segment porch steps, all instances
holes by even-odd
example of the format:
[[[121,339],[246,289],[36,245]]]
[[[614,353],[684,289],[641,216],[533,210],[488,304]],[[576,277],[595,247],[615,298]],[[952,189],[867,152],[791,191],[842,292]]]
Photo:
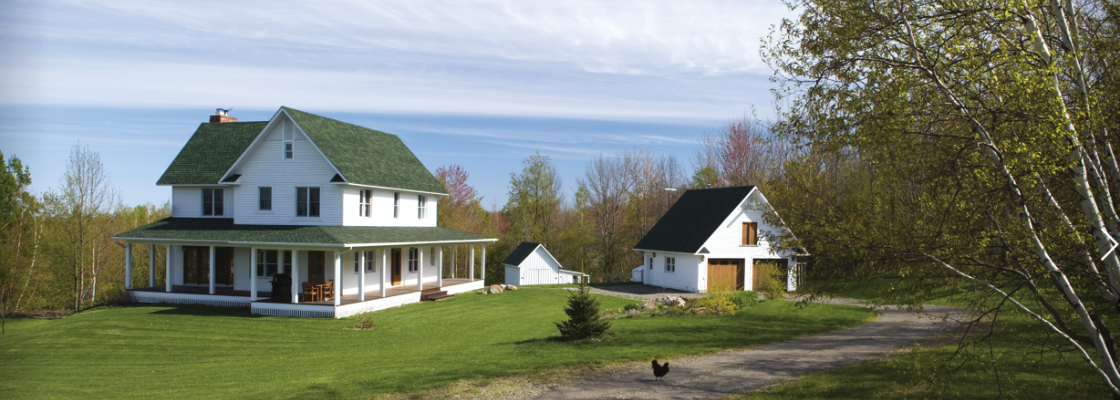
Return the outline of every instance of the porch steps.
[[[453,297],[453,295],[449,294],[445,291],[438,288],[433,288],[421,291],[421,301],[438,301],[448,299]]]

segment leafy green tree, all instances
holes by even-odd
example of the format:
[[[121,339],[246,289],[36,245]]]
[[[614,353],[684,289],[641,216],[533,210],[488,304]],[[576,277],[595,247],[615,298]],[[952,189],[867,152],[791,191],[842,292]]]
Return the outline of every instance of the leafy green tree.
[[[596,338],[604,336],[610,330],[610,323],[606,320],[600,320],[600,304],[598,298],[589,292],[590,287],[586,279],[580,279],[579,291],[572,291],[569,295],[567,307],[563,311],[570,317],[567,321],[555,323],[563,340],[577,340],[589,338]]]
[[[917,305],[932,279],[960,290],[978,290],[992,298],[977,298],[978,324],[985,315],[999,317],[1005,308],[1027,316],[1052,334],[1039,347],[1045,351],[1071,351],[1116,395],[1120,397],[1120,370],[1114,336],[1110,330],[1120,315],[1120,261],[1117,246],[1120,229],[1114,193],[1120,190],[1120,173],[1111,143],[1115,138],[1116,106],[1101,103],[1117,85],[1111,62],[1116,59],[1117,5],[1111,1],[970,1],[802,1],[789,3],[802,13],[798,19],[783,21],[764,51],[782,87],[775,92],[785,107],[778,129],[793,142],[811,146],[815,156],[794,159],[793,185],[775,187],[772,203],[802,237],[782,236],[783,247],[806,246],[815,257],[817,270],[843,271],[854,277],[901,275],[919,294],[899,299]],[[798,198],[797,188],[818,188],[817,198]],[[847,162],[833,165],[841,177],[831,177],[820,167],[835,160]],[[829,193],[828,182],[858,186]]]
[[[506,237],[512,242],[532,241],[549,245],[553,244],[556,232],[555,219],[561,204],[561,181],[548,156],[542,155],[538,152],[523,161],[524,168],[521,174],[510,174],[511,178],[508,191],[508,202],[502,211],[508,220],[509,226],[506,230]]]
[[[25,218],[29,210],[34,211],[35,205],[34,198],[24,191],[31,182],[29,169],[23,165],[18,157],[13,157],[5,164],[3,153],[0,151],[0,166],[4,166],[0,173],[0,237],[6,245],[0,249],[0,309],[0,333],[6,332],[6,319],[17,291],[22,287],[25,280],[20,267],[21,255],[19,251],[20,240],[14,240],[14,246],[10,245],[12,237],[22,235]]]

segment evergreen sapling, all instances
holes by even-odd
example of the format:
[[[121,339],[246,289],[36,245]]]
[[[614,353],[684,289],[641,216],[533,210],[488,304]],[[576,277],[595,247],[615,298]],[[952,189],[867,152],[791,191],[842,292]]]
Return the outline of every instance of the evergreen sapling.
[[[589,287],[585,280],[581,279],[579,290],[569,293],[568,304],[564,311],[570,318],[566,321],[556,324],[561,334],[561,340],[578,340],[593,337],[600,337],[607,333],[610,327],[609,321],[600,319],[600,305],[598,299],[589,293]]]

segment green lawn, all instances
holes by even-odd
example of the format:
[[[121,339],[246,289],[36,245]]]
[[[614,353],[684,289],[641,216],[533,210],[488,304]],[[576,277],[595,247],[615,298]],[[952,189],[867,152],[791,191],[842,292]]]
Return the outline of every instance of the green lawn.
[[[793,382],[777,386],[766,391],[732,396],[731,399],[902,399],[943,398],[974,399],[1008,398],[1015,399],[1094,399],[1111,397],[1099,378],[1076,354],[1068,353],[1042,352],[1038,343],[1051,334],[1032,320],[1009,310],[1001,314],[1000,322],[991,338],[980,342],[954,358],[958,344],[922,349],[906,354],[894,356],[883,362],[867,363],[809,375]],[[933,289],[922,293],[910,291],[906,282],[896,276],[873,280],[847,282],[839,296],[884,302],[909,296],[920,299],[923,303],[967,307],[976,296],[944,285],[938,289],[936,280],[928,280],[925,285]]]
[[[0,338],[0,398],[119,398],[123,397],[256,398],[348,398],[390,392],[414,391],[448,384],[463,379],[530,373],[573,365],[662,358],[750,346],[855,325],[872,317],[872,313],[857,307],[814,305],[797,312],[786,302],[767,302],[732,317],[660,317],[614,321],[615,339],[604,342],[559,343],[548,340],[557,334],[553,322],[562,320],[567,291],[551,289],[524,289],[497,295],[462,294],[448,301],[410,305],[373,314],[377,330],[353,331],[357,318],[337,320],[251,316],[246,310],[193,306],[144,306],[91,310],[48,322],[15,322],[16,328]],[[603,308],[620,308],[629,301],[603,296]]]

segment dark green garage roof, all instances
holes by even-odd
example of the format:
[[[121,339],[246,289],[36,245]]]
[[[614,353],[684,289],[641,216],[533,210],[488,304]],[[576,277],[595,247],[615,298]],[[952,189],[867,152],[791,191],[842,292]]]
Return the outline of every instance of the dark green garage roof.
[[[119,240],[193,242],[216,242],[234,244],[270,244],[285,245],[346,246],[362,244],[403,244],[437,242],[480,242],[497,240],[481,235],[439,227],[384,227],[328,226],[266,225],[237,225],[229,218],[167,218],[117,235],[112,239]]]
[[[686,191],[669,210],[633,248],[640,250],[656,250],[689,253],[696,253],[721,224],[756,186],[737,187],[710,189],[695,189]]]

